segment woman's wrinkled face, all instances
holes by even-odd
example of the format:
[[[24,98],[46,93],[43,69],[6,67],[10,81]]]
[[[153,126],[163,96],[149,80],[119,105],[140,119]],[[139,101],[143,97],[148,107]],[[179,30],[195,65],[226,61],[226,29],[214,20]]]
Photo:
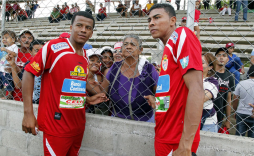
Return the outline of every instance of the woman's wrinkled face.
[[[123,41],[123,45],[121,49],[122,51],[122,56],[125,58],[131,57],[135,58],[139,56],[142,53],[143,49],[144,48],[141,48],[137,40],[133,38],[127,38]]]

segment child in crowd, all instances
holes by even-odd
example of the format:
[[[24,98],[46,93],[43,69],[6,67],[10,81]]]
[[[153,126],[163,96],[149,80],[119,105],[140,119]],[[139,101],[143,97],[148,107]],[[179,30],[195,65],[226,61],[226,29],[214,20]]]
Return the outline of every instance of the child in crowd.
[[[194,30],[196,31],[196,35],[199,40],[200,38],[200,33],[199,24],[199,20],[209,20],[209,18],[200,18],[201,12],[200,13],[201,4],[200,6],[200,1],[196,1],[195,11],[194,24]]]
[[[229,60],[226,65],[225,67],[232,73],[234,74],[235,78],[235,85],[236,87],[239,82],[240,80],[240,70],[243,74],[245,73],[244,66],[240,59],[237,55],[233,54],[234,50],[234,44],[232,43],[228,43],[227,42],[226,47],[228,51]]]
[[[231,16],[231,8],[226,6],[228,5],[226,4],[225,2],[223,7],[219,9],[220,11],[220,13],[223,17],[227,11],[228,13],[228,15]]]
[[[40,95],[41,83],[41,76],[37,77],[35,77],[34,82],[33,100],[33,103],[38,104],[39,104]],[[44,41],[40,40],[34,40],[31,44],[32,48],[32,52],[31,54],[33,58],[43,46],[44,45]],[[23,69],[22,70],[22,74],[24,71],[24,69],[27,64],[28,64],[32,58],[30,58],[30,60],[28,60],[25,64]],[[34,68],[38,68],[37,64],[35,61],[34,64],[33,62]]]
[[[12,72],[11,68],[9,64],[6,60],[6,56],[8,55],[13,58],[15,58],[15,63],[17,60],[18,50],[18,46],[15,44],[16,40],[16,36],[15,32],[8,30],[6,30],[2,32],[2,41],[5,46],[6,47],[1,47],[1,56],[0,67],[1,85],[1,89],[4,85],[5,89],[5,91],[9,91],[8,92],[7,96],[2,98],[3,99],[13,99],[12,94],[12,93],[14,90],[14,83],[12,77]]]
[[[184,27],[186,27],[187,17],[183,17],[181,22],[181,26]]]
[[[117,42],[116,44],[115,42],[114,49],[115,51],[113,53],[114,61],[117,62],[122,61],[123,58],[122,57],[121,46],[122,48],[123,42]]]

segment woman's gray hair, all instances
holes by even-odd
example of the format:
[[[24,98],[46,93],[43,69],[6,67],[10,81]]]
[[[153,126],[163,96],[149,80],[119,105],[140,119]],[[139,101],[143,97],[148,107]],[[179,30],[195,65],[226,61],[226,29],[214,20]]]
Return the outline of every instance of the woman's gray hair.
[[[123,40],[123,44],[124,42],[127,38],[131,38],[135,39],[138,43],[139,44],[139,48],[142,48],[142,42],[138,35],[132,34],[127,34],[129,35],[125,35]]]

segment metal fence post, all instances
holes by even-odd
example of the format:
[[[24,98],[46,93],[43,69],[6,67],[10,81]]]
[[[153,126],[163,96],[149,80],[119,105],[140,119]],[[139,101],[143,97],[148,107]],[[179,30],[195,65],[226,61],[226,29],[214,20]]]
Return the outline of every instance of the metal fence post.
[[[188,0],[187,13],[187,21],[186,26],[193,31],[194,31],[194,23],[195,9],[195,2],[197,1],[193,0]]]
[[[6,10],[5,12],[6,8],[6,0],[2,0],[2,14],[1,12],[2,16],[1,27],[1,31],[2,33],[5,29],[5,14]],[[3,44],[3,42],[1,42],[1,47],[5,46]],[[1,39],[2,41],[2,36],[1,35]]]

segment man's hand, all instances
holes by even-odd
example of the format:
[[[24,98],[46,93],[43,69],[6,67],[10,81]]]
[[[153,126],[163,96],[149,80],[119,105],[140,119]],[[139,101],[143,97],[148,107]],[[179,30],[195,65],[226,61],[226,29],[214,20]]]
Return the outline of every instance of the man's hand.
[[[230,129],[230,123],[227,119],[226,122],[225,121],[224,126],[228,129]]]
[[[252,108],[252,113],[251,117],[254,118],[254,105],[250,103],[249,104],[253,109]]]
[[[10,66],[15,65],[15,58],[11,56],[13,55],[9,54],[6,56],[6,59],[10,65]]]
[[[98,104],[102,102],[105,102],[109,100],[105,94],[103,93],[99,93],[95,95],[90,97],[87,97],[87,103],[91,104],[92,105]]]
[[[155,97],[151,95],[147,95],[149,96],[144,96],[144,97],[147,101],[150,106],[154,109],[156,108],[155,99]]]
[[[192,154],[191,155],[191,150],[180,148],[182,147],[178,147],[178,149],[174,151],[172,156],[191,156]]]
[[[243,75],[245,72],[244,66],[243,65],[241,72]]]
[[[37,133],[35,129],[35,126],[38,130],[38,124],[36,119],[33,113],[29,114],[31,113],[27,114],[24,114],[23,120],[22,123],[22,130],[26,132],[24,133],[32,133],[33,135],[37,135]]]

